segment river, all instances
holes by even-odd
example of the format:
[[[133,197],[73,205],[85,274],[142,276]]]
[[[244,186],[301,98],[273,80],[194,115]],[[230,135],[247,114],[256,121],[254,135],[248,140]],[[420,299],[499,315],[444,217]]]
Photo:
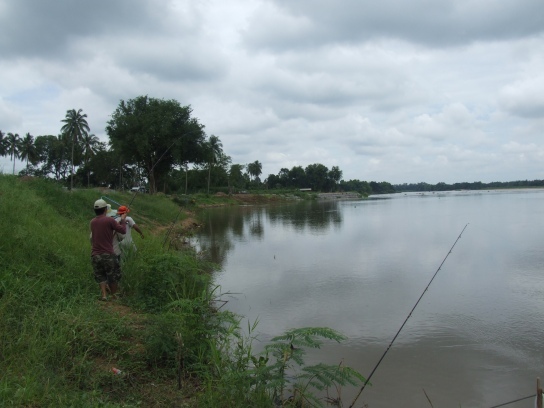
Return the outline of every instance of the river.
[[[229,309],[253,322],[258,319],[259,348],[271,338],[291,328],[314,326],[328,326],[348,336],[341,344],[326,342],[320,352],[308,354],[308,362],[344,363],[368,376],[375,367],[435,273],[436,277],[382,361],[354,406],[371,408],[412,407],[444,407],[490,407],[535,394],[536,377],[544,375],[544,244],[544,190],[505,190],[394,194],[368,200],[293,202],[264,206],[248,206],[211,209],[204,214],[204,227],[195,238],[195,246],[222,267],[215,277]],[[342,389],[343,405],[348,407],[359,388]],[[533,407],[533,400],[524,400],[507,407]]]

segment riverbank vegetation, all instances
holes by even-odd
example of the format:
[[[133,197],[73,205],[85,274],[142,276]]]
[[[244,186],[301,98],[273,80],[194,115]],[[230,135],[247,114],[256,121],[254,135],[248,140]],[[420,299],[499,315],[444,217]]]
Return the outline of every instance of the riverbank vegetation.
[[[229,407],[318,406],[324,404],[321,392],[338,390],[342,385],[358,384],[365,379],[345,365],[304,364],[305,349],[320,347],[323,341],[342,341],[344,337],[333,330],[325,328],[295,328],[273,339],[261,353],[255,353],[252,345],[256,323],[242,330],[242,318],[224,310],[219,288],[213,285],[213,272],[216,268],[190,249],[170,244],[174,242],[191,203],[180,204],[162,195],[138,195],[93,189],[66,190],[51,180],[0,175],[0,227],[3,234],[0,246],[0,398],[4,406],[49,407],[135,407],[140,406]],[[93,280],[90,262],[89,222],[93,215],[91,204],[101,196],[110,201],[126,204],[132,199],[131,214],[146,233],[146,239],[137,241],[137,255],[123,266],[121,300],[104,302],[98,300],[99,291]]]
[[[64,119],[59,118],[59,135],[35,135],[28,133],[22,138],[18,133],[0,131],[0,155],[10,157],[13,163],[12,174],[15,175],[15,163],[17,158],[26,163],[25,168],[19,174],[53,179],[70,187],[106,187],[118,190],[127,190],[133,187],[140,187],[152,193],[184,194],[225,192],[229,194],[247,190],[310,189],[315,192],[355,191],[362,195],[377,194],[383,192],[394,192],[390,184],[355,180],[343,181],[340,167],[334,166],[330,169],[318,162],[305,167],[295,166],[291,169],[283,168],[261,180],[262,164],[259,160],[248,163],[233,163],[219,136],[206,134],[204,124],[194,117],[190,105],[182,106],[178,101],[139,96],[133,99],[121,100],[106,127],[108,141],[101,141],[91,131],[92,127],[82,109],[69,109]]]
[[[429,184],[424,182],[407,184],[407,183],[393,186],[396,192],[412,192],[443,191],[468,190],[506,189],[529,188],[540,188],[544,187],[544,180],[520,180],[518,181],[481,183],[483,182],[464,182],[449,184],[442,182],[435,184]]]

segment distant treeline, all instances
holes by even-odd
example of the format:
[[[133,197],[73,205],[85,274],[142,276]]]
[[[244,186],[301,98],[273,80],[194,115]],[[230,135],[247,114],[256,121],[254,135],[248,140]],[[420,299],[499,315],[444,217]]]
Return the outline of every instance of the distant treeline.
[[[396,192],[394,188],[389,182],[362,181],[357,179],[348,181],[342,180],[342,172],[338,166],[334,166],[329,170],[327,166],[319,163],[315,163],[305,167],[299,166],[295,166],[290,169],[282,168],[277,175],[271,174],[266,178],[264,182],[268,189],[276,189],[291,188],[302,189],[309,188],[313,191],[331,192],[340,191],[356,191],[363,195],[392,193]]]
[[[406,184],[408,183],[393,185],[396,192],[442,191],[459,190],[471,190],[494,189],[517,188],[544,187],[544,180],[519,180],[521,181],[499,182],[492,182],[488,183],[476,182],[464,182],[449,184],[442,182],[435,184],[430,184],[423,182]]]

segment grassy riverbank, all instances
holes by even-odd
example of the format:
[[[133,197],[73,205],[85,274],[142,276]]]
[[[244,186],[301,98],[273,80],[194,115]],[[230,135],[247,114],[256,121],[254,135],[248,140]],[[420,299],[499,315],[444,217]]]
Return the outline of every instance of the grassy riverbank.
[[[122,285],[123,297],[119,302],[100,302],[90,263],[89,222],[93,216],[92,203],[102,195],[122,204],[129,203],[133,195],[92,189],[68,192],[51,181],[0,175],[0,260],[0,400],[4,406],[42,407],[148,407],[171,406],[204,407],[273,406],[272,397],[285,399],[284,406],[290,406],[299,398],[311,398],[311,394],[299,392],[291,385],[295,398],[287,402],[287,369],[297,367],[319,386],[350,382],[361,377],[345,367],[305,367],[300,352],[306,347],[319,347],[319,337],[341,341],[344,337],[326,328],[296,329],[273,341],[266,355],[253,356],[250,338],[240,335],[239,318],[229,313],[216,311],[217,290],[209,278],[214,267],[200,259],[190,250],[169,251],[163,243],[175,220],[174,235],[188,214],[181,205],[193,205],[185,200],[173,200],[163,196],[137,195],[131,205],[131,213],[147,236],[143,241],[137,236],[138,255],[125,265]],[[304,390],[312,387],[300,376]],[[319,373],[328,373],[322,380],[315,380]],[[112,367],[122,371],[115,375]],[[233,200],[220,197],[213,200]]]

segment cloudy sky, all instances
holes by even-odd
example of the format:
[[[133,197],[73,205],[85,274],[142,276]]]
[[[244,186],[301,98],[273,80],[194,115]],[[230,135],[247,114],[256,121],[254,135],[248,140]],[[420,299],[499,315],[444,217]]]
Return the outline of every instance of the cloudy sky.
[[[190,105],[209,135],[218,135],[234,163],[246,164],[258,160],[263,164],[262,178],[281,169],[317,163],[341,167],[343,178],[396,183],[422,182],[499,181],[544,179],[544,1],[540,0],[335,0],[0,0],[0,130],[25,135],[58,134],[67,109],[81,109],[87,114],[91,131],[106,142],[105,124],[120,101],[143,95],[179,101],[183,105]],[[11,162],[2,158],[0,170],[11,173]]]

